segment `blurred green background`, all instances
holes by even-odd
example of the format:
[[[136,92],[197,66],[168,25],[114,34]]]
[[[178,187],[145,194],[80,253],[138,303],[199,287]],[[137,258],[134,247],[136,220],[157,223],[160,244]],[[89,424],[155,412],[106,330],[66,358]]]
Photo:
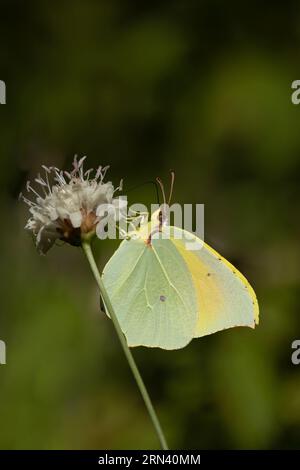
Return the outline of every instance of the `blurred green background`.
[[[0,338],[7,343],[7,365],[0,366],[0,449],[76,449],[157,448],[157,441],[109,320],[99,313],[99,301],[96,286],[80,250],[68,246],[53,248],[46,257],[40,257],[24,228],[28,209],[17,202],[18,194],[44,163],[68,169],[75,153],[88,156],[87,166],[110,164],[109,178],[116,185],[123,176],[126,190],[160,176],[167,179],[170,167],[177,173],[174,201],[181,203],[205,203],[205,239],[244,273],[257,292],[262,320],[257,330],[237,328],[196,340],[182,350],[172,352],[139,348],[133,350],[172,448],[300,448],[300,368],[291,364],[291,342],[300,336],[299,295],[299,240],[300,108],[291,103],[291,82],[300,78],[300,6],[298,1],[264,3],[208,0],[151,2],[78,0],[54,2],[0,0],[0,77],[7,85],[7,105],[0,106],[1,280]],[[155,190],[148,184],[128,193],[133,202],[156,202]],[[97,242],[97,260],[102,268],[119,242]]]

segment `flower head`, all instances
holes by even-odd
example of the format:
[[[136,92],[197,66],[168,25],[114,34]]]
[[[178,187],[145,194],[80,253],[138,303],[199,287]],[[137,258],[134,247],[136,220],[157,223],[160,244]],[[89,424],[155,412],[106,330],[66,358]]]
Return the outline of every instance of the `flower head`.
[[[75,246],[80,246],[83,235],[98,233],[100,235],[98,227],[102,217],[107,214],[115,220],[120,219],[120,204],[123,208],[119,198],[114,198],[115,191],[122,189],[122,180],[119,187],[115,189],[111,182],[104,183],[104,178],[109,167],[100,167],[95,171],[91,169],[85,172],[83,168],[85,157],[79,160],[74,157],[72,172],[62,171],[57,168],[43,166],[44,176],[39,175],[34,181],[41,187],[42,195],[28,182],[26,187],[28,192],[34,194],[34,202],[21,194],[20,198],[28,205],[31,216],[26,224],[25,228],[32,232],[35,238],[38,251],[43,255],[50,249],[56,240],[61,240]]]

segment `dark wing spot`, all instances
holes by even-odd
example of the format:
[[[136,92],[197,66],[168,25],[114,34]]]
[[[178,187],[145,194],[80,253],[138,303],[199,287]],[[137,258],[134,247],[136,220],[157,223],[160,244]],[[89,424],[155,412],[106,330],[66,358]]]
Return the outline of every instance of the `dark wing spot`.
[[[166,298],[164,295],[161,295],[160,297],[160,301],[165,302]]]
[[[211,275],[211,273],[207,273],[207,276],[210,277]]]

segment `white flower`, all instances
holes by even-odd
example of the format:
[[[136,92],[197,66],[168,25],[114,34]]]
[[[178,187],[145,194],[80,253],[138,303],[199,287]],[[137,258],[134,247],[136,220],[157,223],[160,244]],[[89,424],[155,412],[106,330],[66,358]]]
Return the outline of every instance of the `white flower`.
[[[123,204],[118,198],[114,198],[115,191],[122,189],[122,182],[115,190],[111,182],[103,183],[104,178],[109,167],[99,167],[92,178],[93,169],[84,172],[83,167],[84,157],[79,160],[75,157],[73,163],[73,169],[70,173],[54,167],[43,166],[45,176],[38,175],[35,181],[42,189],[42,196],[33,188],[30,182],[27,183],[27,190],[36,196],[33,202],[21,194],[20,196],[30,208],[31,216],[27,223],[25,228],[32,232],[36,240],[36,245],[39,252],[44,254],[49,250],[56,240],[62,240],[75,246],[81,246],[82,234],[95,233],[102,216],[106,213],[112,214],[115,221],[122,216]]]

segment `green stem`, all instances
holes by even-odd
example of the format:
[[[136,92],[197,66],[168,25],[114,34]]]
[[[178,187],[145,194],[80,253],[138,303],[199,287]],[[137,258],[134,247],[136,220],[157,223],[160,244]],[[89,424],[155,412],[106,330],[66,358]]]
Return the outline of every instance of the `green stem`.
[[[95,261],[91,247],[91,241],[88,239],[82,241],[82,246],[100,291],[101,296],[112,321],[130,367],[146,406],[159,440],[163,450],[168,450],[168,446],[159,421],[149,395],[129,347],[121,329],[120,325],[103,282],[100,275],[97,265]]]

